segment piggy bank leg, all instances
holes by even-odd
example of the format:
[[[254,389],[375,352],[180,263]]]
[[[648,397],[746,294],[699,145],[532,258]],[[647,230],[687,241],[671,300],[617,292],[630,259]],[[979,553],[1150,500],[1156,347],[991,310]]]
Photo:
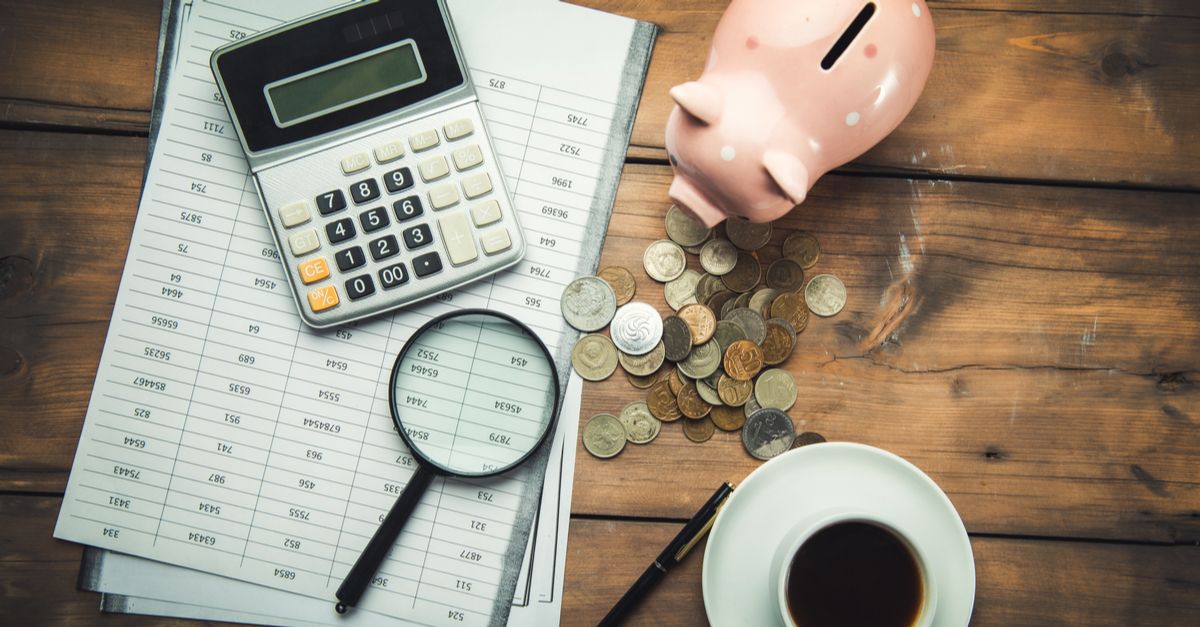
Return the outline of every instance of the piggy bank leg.
[[[708,200],[696,187],[691,181],[676,175],[668,191],[668,195],[678,206],[691,214],[707,227],[712,227],[719,223],[726,218],[725,214]]]
[[[791,201],[797,205],[803,202],[806,197],[810,184],[807,168],[798,157],[790,153],[774,150],[769,150],[763,156],[763,165],[774,181]]]

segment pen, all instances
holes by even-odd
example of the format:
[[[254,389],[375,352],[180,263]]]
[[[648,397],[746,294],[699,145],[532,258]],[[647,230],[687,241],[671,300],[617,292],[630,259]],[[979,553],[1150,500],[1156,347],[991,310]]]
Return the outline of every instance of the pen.
[[[640,602],[642,598],[672,567],[681,562],[688,553],[705,535],[711,527],[717,514],[735,488],[727,482],[722,484],[704,505],[691,519],[600,622],[600,627],[611,627],[619,624],[630,611]]]

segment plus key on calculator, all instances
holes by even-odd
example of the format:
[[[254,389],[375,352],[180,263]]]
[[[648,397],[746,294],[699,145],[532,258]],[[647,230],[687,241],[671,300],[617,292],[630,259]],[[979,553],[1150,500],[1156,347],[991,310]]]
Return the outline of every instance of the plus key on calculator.
[[[516,264],[524,254],[525,242],[484,123],[448,11],[441,0],[359,3],[310,16],[219,48],[212,54],[211,65],[245,152],[302,319],[313,327],[323,328],[366,317],[438,294]]]

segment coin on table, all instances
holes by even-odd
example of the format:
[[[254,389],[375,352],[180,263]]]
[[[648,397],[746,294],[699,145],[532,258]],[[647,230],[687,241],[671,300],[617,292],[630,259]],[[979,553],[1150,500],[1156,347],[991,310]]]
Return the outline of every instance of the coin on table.
[[[652,373],[649,375],[635,375],[626,371],[625,374],[627,379],[632,386],[638,389],[648,389],[657,382],[658,378],[657,373]]]
[[[720,278],[705,272],[700,277],[695,290],[695,302],[704,304],[714,293],[725,289],[723,283],[721,283]]]
[[[643,355],[653,350],[662,338],[663,331],[662,320],[657,310],[647,303],[636,301],[622,306],[614,313],[609,331],[613,342],[619,350],[630,355]]]
[[[694,346],[686,359],[677,363],[678,370],[692,379],[701,379],[710,375],[721,366],[722,356],[719,345],[711,339],[705,343]]]
[[[675,393],[671,389],[670,380],[664,380],[655,383],[648,391],[646,403],[651,414],[660,420],[668,422],[676,420],[683,416],[678,406]]]
[[[686,385],[686,381],[685,377],[680,370],[676,369],[671,376],[667,379],[672,395],[678,395],[679,391]]]
[[[701,267],[710,274],[716,276],[722,276],[731,271],[736,263],[738,250],[729,240],[718,238],[705,243],[701,249],[699,256]]]
[[[785,257],[790,258],[798,262],[804,269],[808,269],[815,265],[820,255],[820,249],[817,239],[812,235],[806,232],[796,232],[789,235],[784,241],[782,247],[782,252]]]
[[[754,397],[752,393],[751,394],[742,407],[744,414],[747,418],[756,412],[762,409],[762,408]]]
[[[729,314],[727,319],[741,327],[745,333],[747,339],[757,344],[761,345],[765,338],[765,324],[762,316],[747,307],[733,309]]]
[[[739,294],[726,289],[722,283],[720,289],[707,299],[704,303],[715,315],[719,314],[726,303],[735,299]]]
[[[761,348],[751,340],[740,340],[730,345],[724,354],[723,365],[727,375],[737,380],[749,381],[761,370],[763,364],[763,357]]]
[[[712,311],[702,304],[689,304],[680,308],[677,314],[688,326],[692,336],[692,345],[699,345],[708,341],[714,333],[716,325],[716,318]]]
[[[773,366],[784,362],[793,352],[797,339],[797,335],[789,322],[780,318],[772,318],[765,322],[766,336],[762,345],[764,364]]]
[[[584,379],[590,381],[599,381],[608,378],[615,370],[618,362],[617,351],[613,344],[608,337],[598,334],[588,334],[581,337],[576,343],[572,351],[572,365],[576,372]]]
[[[794,426],[789,416],[783,411],[772,408],[764,408],[755,412],[748,417],[742,431],[743,444],[747,452],[757,459],[766,460],[776,456],[790,449],[795,437]]]
[[[714,422],[706,416],[700,419],[684,421],[683,430],[686,437],[690,440],[697,443],[701,443],[711,439],[714,433]]]
[[[762,408],[773,408],[786,411],[793,406],[797,398],[797,389],[795,381],[791,374],[781,369],[768,369],[760,374],[754,384],[754,396]]]
[[[846,304],[847,295],[845,287],[841,280],[831,274],[822,274],[814,277],[810,280],[804,291],[804,297],[808,307],[813,313],[823,317],[833,316],[840,312]]]
[[[627,435],[621,421],[616,417],[610,414],[597,414],[588,420],[584,427],[582,437],[584,446],[587,451],[598,458],[610,458],[618,454],[624,447],[627,440]]]
[[[649,376],[656,372],[663,363],[665,350],[660,340],[651,351],[643,355],[632,355],[622,352],[618,352],[618,361],[626,372],[638,376]]]
[[[808,445],[821,443],[826,441],[826,438],[818,433],[809,431],[798,434],[792,445],[793,449]]]
[[[665,283],[674,279],[681,275],[686,268],[686,258],[683,249],[670,240],[659,240],[650,244],[644,253],[643,258],[644,267],[648,275],[654,280]]]
[[[722,282],[729,290],[739,293],[745,293],[751,291],[758,283],[761,277],[761,265],[754,256],[746,252],[739,252],[735,265],[732,270],[721,277]]]
[[[721,405],[722,401],[715,387],[709,384],[707,378],[694,381],[697,391],[702,399],[711,406]]]
[[[668,305],[674,310],[679,310],[683,305],[697,303],[697,286],[701,278],[700,274],[690,269],[685,269],[683,273],[675,279],[668,282],[664,285],[664,297]]]
[[[698,392],[695,382],[688,382],[682,388],[676,398],[677,405],[681,413],[685,416],[691,419],[698,419],[708,414],[712,407],[709,403],[705,402]]]
[[[772,223],[755,223],[737,216],[731,216],[725,222],[726,237],[739,249],[748,251],[758,250],[767,244],[772,234]]]
[[[603,280],[594,276],[584,276],[573,280],[564,290],[559,304],[565,320],[573,327],[581,331],[590,332],[600,330],[611,321],[616,309],[616,296],[612,288]]]
[[[637,444],[645,444],[656,438],[660,432],[661,422],[651,414],[645,401],[634,401],[625,406],[620,415],[619,419],[625,429],[628,441]]]
[[[633,274],[626,268],[619,266],[609,266],[599,270],[598,277],[608,283],[613,290],[616,297],[617,306],[622,305],[630,301],[634,296],[636,289],[636,283]]]
[[[722,404],[732,407],[740,407],[745,404],[752,394],[754,389],[754,381],[734,379],[726,374],[721,376],[718,382],[717,388],[718,394]]]
[[[768,268],[766,274],[766,282],[768,286],[783,291],[794,291],[800,289],[804,284],[804,271],[798,262],[788,258],[782,258],[773,262]]]
[[[785,292],[778,295],[770,307],[770,317],[786,320],[797,334],[801,332],[807,327],[809,315],[809,309],[802,294],[795,292]]]
[[[722,320],[717,323],[713,338],[717,341],[722,356],[730,345],[735,341],[748,339],[743,328],[735,322],[728,320]]]
[[[749,302],[753,295],[751,292],[747,292],[738,295],[737,297],[727,302],[722,308],[720,319],[728,319],[732,311],[737,309],[748,308]]]
[[[769,287],[765,287],[754,291],[747,306],[764,318],[769,317],[769,306],[779,294],[779,290]]]
[[[741,407],[733,407],[722,405],[720,406],[714,406],[709,416],[716,427],[724,431],[735,431],[739,429],[744,425],[746,418]]]
[[[662,320],[662,339],[665,349],[665,358],[673,362],[679,362],[687,357],[693,347],[691,332],[686,322],[677,316],[668,316]]]
[[[665,215],[665,226],[668,237],[673,241],[683,247],[697,246],[704,242],[711,234],[712,230],[674,205],[672,205]]]

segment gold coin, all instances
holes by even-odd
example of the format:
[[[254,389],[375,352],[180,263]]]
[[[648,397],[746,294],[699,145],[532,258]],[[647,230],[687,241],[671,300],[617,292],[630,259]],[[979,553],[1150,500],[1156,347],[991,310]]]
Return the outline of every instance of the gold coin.
[[[644,444],[648,443],[657,437],[661,428],[661,422],[650,413],[646,402],[638,400],[627,404],[618,417],[625,429],[628,441],[635,444]]]
[[[818,433],[809,431],[798,434],[795,439],[792,446],[793,449],[808,445],[822,443],[826,441],[826,438]]]
[[[634,375],[626,372],[627,379],[632,386],[638,389],[648,389],[657,381],[657,375],[654,373],[644,376]]]
[[[585,449],[594,456],[604,459],[617,455],[624,447],[627,441],[627,436],[624,426],[618,418],[610,414],[597,414],[588,420],[583,429],[582,438]]]
[[[741,407],[719,406],[715,406],[712,410],[709,416],[714,425],[724,431],[735,431],[741,428],[747,419]]]
[[[763,365],[763,356],[762,349],[754,342],[750,340],[739,340],[730,345],[725,353],[723,363],[726,374],[736,380],[749,381],[760,371]]]
[[[713,421],[707,417],[696,420],[685,420],[683,426],[683,430],[686,437],[693,442],[701,443],[711,439],[715,431]]]
[[[673,395],[678,395],[679,391],[687,384],[683,374],[679,370],[675,370],[672,375],[667,380]]]
[[[795,260],[805,269],[809,269],[816,264],[821,252],[817,239],[812,235],[806,232],[796,232],[789,235],[782,244],[782,252],[785,257]]]
[[[712,311],[702,304],[688,304],[680,308],[677,314],[687,325],[691,333],[693,345],[700,345],[708,341],[714,333],[716,325],[716,319]]]
[[[639,376],[648,376],[654,374],[663,363],[665,356],[665,348],[660,340],[655,348],[643,355],[635,356],[622,352],[618,352],[618,360],[627,373]]]
[[[726,374],[721,376],[718,382],[717,390],[720,400],[725,406],[736,407],[740,407],[748,400],[754,389],[754,383],[749,380],[738,380],[733,378]]]
[[[808,307],[803,296],[796,292],[785,292],[777,296],[770,306],[770,317],[786,320],[797,334],[806,328],[809,316]]]
[[[785,361],[793,351],[796,343],[796,334],[791,325],[786,320],[779,318],[773,318],[766,321],[765,325],[766,331],[766,336],[762,345],[764,365],[777,365]]]
[[[726,237],[738,248],[747,251],[752,251],[760,249],[768,243],[772,234],[772,223],[756,223],[737,216],[731,216],[725,222]]]
[[[794,378],[785,370],[774,368],[763,371],[754,384],[754,395],[760,406],[764,408],[773,408],[786,411],[793,406],[797,398],[797,388]]]
[[[598,334],[588,334],[581,336],[573,348],[571,357],[573,369],[584,379],[590,381],[599,381],[608,378],[616,369],[618,357],[616,348],[608,337]]]
[[[733,269],[737,259],[737,248],[727,240],[718,238],[708,242],[701,248],[699,256],[701,265],[704,270],[714,276],[721,276],[728,273]]]
[[[783,258],[775,261],[768,268],[766,274],[766,282],[769,287],[784,291],[794,291],[800,289],[804,284],[804,271],[798,262],[788,258]]]
[[[737,261],[733,269],[721,277],[722,282],[729,290],[740,293],[750,292],[758,283],[761,277],[761,265],[754,256],[746,252],[740,252],[737,257]]]
[[[616,297],[616,304],[619,306],[629,302],[634,296],[636,289],[636,283],[633,274],[626,268],[619,266],[608,266],[599,271],[597,276],[608,284],[612,289]]]
[[[665,226],[668,237],[673,241],[683,247],[697,246],[704,242],[711,234],[712,230],[681,210],[673,204],[665,214]]]
[[[667,304],[674,310],[679,310],[683,305],[697,303],[697,286],[701,278],[700,274],[690,269],[685,269],[680,276],[664,285],[664,297]]]
[[[676,402],[679,410],[685,416],[692,419],[698,419],[708,414],[712,407],[709,403],[705,402],[697,390],[695,383],[688,382],[680,391],[676,398]]]
[[[659,381],[650,387],[646,400],[650,413],[660,420],[669,422],[679,419],[682,415],[677,403],[676,396],[672,391],[669,379],[665,381]]]

